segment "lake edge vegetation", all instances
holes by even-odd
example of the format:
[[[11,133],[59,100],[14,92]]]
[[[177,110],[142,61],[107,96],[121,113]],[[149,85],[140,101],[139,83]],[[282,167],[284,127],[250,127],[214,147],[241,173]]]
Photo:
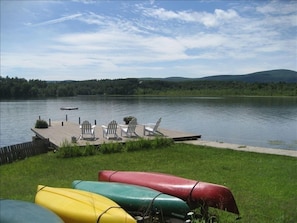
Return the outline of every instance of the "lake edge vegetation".
[[[292,71],[280,70],[279,72],[272,71],[264,73],[245,75],[224,75],[205,78],[139,78],[112,79],[76,81],[71,80],[67,81],[56,81],[28,80],[21,78],[0,77],[0,99],[13,99],[61,97],[66,97],[82,95],[115,95],[130,96],[134,95],[139,96],[292,96],[297,97],[297,72]],[[283,76],[287,71],[290,75]]]

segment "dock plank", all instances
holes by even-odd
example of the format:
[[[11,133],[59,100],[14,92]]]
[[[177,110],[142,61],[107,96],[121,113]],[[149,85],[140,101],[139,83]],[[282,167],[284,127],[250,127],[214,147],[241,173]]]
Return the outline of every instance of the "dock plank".
[[[62,121],[55,121],[50,123],[52,125],[45,129],[34,128],[30,129],[35,133],[37,137],[44,139],[48,139],[55,147],[60,147],[65,140],[71,142],[74,136],[77,140],[77,144],[81,146],[88,144],[94,145],[98,145],[109,142],[124,142],[130,140],[137,139],[138,137],[129,138],[125,136],[120,136],[120,129],[119,127],[117,133],[121,138],[120,140],[112,139],[107,139],[103,137],[103,131],[101,125],[96,125],[95,130],[95,140],[79,139],[81,132],[78,124],[70,122],[66,122],[64,121],[62,126]],[[158,130],[162,133],[164,137],[170,138],[176,141],[190,140],[194,140],[202,137],[200,135],[196,135],[191,133],[187,133],[160,128]],[[143,136],[143,130],[144,126],[140,124],[136,128],[136,132],[139,137],[148,138],[154,138],[154,136]]]

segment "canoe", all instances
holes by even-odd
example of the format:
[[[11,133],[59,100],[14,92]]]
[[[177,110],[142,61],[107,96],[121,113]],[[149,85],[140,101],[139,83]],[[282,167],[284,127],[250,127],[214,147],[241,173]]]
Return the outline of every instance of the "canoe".
[[[38,185],[37,192],[35,198],[35,203],[40,205],[53,211],[63,219],[65,223],[132,223],[136,223],[136,220],[125,211],[117,204],[113,201],[103,196],[96,194],[84,191],[74,189],[66,188],[57,188]]]
[[[227,211],[239,215],[239,211],[232,193],[227,187],[215,184],[197,181],[167,174],[148,172],[122,171],[103,170],[98,172],[98,180],[103,181],[118,182],[131,184],[148,187],[153,189],[170,195],[175,196],[187,202],[188,205],[192,208],[199,207],[202,205],[207,205],[207,206]]]
[[[119,205],[129,213],[135,216],[140,213],[142,217],[156,211],[163,214],[163,216],[172,217],[174,218],[185,219],[186,216],[190,209],[186,203],[182,200],[176,197],[161,193],[158,191],[145,187],[138,186],[120,183],[107,182],[85,181],[75,180],[72,184],[73,188],[87,191],[102,195],[107,197],[119,204]]]
[[[61,107],[60,110],[78,110],[78,107]]]
[[[29,202],[17,200],[0,199],[0,222],[3,223],[18,223],[23,222],[38,223],[42,222],[43,223],[63,223],[64,221],[58,216],[53,212],[39,205]]]

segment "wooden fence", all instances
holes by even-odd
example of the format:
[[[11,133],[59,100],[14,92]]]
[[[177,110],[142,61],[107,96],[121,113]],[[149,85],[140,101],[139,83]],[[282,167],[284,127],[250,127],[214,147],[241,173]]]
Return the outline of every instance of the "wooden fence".
[[[49,142],[50,141],[44,140],[32,140],[34,141],[13,145],[12,145],[0,148],[0,165],[11,163],[17,160],[21,160],[26,158],[29,157],[48,152]]]

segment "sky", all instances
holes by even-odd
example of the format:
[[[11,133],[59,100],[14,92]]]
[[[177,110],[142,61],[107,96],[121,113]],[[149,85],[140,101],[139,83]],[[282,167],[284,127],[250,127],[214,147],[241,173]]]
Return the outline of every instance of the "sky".
[[[278,69],[286,69],[297,71],[297,1],[282,0],[139,0],[1,0],[1,76],[46,80],[76,80],[133,78],[150,77],[154,78],[177,77],[197,78],[206,76],[232,74],[246,74],[259,71]]]

